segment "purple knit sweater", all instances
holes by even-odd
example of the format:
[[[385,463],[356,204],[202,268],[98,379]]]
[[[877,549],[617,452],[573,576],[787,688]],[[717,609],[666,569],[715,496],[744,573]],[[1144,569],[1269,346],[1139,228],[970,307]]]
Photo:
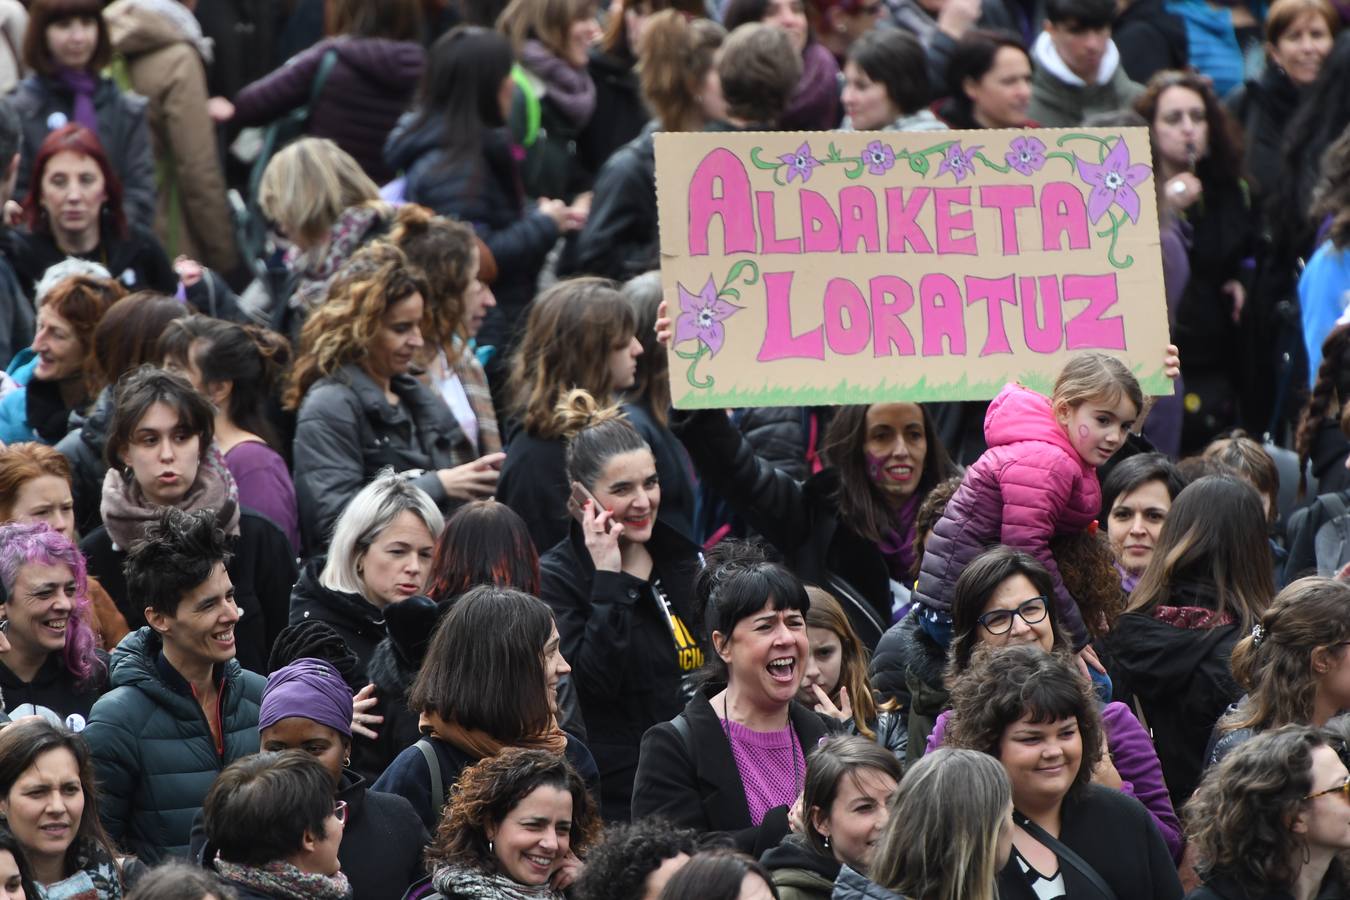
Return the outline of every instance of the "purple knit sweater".
[[[1122,792],[1139,800],[1150,813],[1175,861],[1180,862],[1184,845],[1179,822],[1163,779],[1161,767],[1151,739],[1127,706],[1119,701],[1104,705],[1101,712],[1109,750],[1114,765],[1122,780]],[[941,745],[951,710],[940,713],[926,744],[925,754]]]
[[[743,786],[752,824],[759,827],[768,810],[794,803],[804,782],[805,764],[802,748],[790,723],[782,731],[756,732],[734,721],[722,720]]]

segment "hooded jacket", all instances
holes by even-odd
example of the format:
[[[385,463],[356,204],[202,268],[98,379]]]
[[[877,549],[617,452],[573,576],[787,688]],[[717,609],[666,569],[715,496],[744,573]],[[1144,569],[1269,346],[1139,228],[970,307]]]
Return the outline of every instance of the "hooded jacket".
[[[1121,65],[1120,53],[1115,44],[1109,40],[1094,83],[1089,84],[1071,71],[1055,49],[1048,32],[1042,32],[1030,49],[1033,62],[1032,98],[1027,115],[1046,127],[1069,127],[1081,125],[1085,118],[1098,113],[1113,112],[1130,106],[1143,91],[1143,87],[1129,79]]]
[[[77,530],[80,534],[88,534],[101,526],[101,502],[103,481],[107,470],[104,454],[108,432],[114,408],[113,390],[109,387],[101,390],[88,413],[71,412],[70,430],[55,446],[69,462],[72,470],[71,486]]]
[[[291,625],[310,620],[323,621],[340,634],[347,646],[360,661],[359,676],[364,684],[368,677],[367,670],[377,644],[385,637],[384,613],[360,595],[323,587],[319,579],[326,562],[326,557],[318,557],[307,561],[291,593],[289,620]]]
[[[638,763],[638,746],[649,727],[672,719],[684,706],[683,677],[702,666],[703,652],[694,633],[699,615],[692,582],[699,567],[699,547],[657,518],[647,547],[655,564],[649,581],[621,572],[597,572],[579,524],[572,523],[567,537],[541,557],[541,597],[553,611],[561,641],[561,653],[570,662],[586,725],[588,746],[597,761],[602,787],[601,801],[606,820],[626,820],[632,801],[632,787]],[[668,619],[652,586],[657,581],[679,622]],[[677,656],[686,662],[683,672]]]
[[[950,704],[950,694],[945,685],[946,651],[936,643],[920,625],[919,611],[915,609],[886,631],[877,646],[869,668],[870,680],[882,702],[893,699],[898,701],[907,732],[906,764],[914,762],[923,754],[926,739],[931,734],[938,717]]]
[[[170,855],[186,854],[192,822],[215,778],[229,763],[259,751],[258,718],[264,677],[242,669],[236,659],[216,668],[220,687],[219,704],[223,753],[218,751],[202,710],[184,679],[162,658],[162,638],[148,626],[129,634],[112,654],[111,675],[112,691],[95,703],[83,736],[90,747],[101,791],[99,816],[112,841],[151,865]]]
[[[1047,397],[1019,385],[1007,385],[991,403],[984,423],[988,450],[969,468],[927,541],[914,598],[929,611],[948,613],[956,580],[967,565],[989,547],[1000,543],[1030,553],[1047,568],[1053,579],[1057,619],[1077,651],[1086,645],[1088,636],[1076,604],[1067,590],[1049,548],[1050,537],[1088,529],[1100,514],[1101,492],[1095,469],[1078,454],[1054,416]]]
[[[300,53],[275,71],[242,89],[234,100],[236,110],[234,121],[241,125],[265,125],[307,103],[321,60],[330,47],[337,50],[337,61],[310,112],[307,128],[308,135],[332,139],[361,165],[378,185],[391,180],[396,172],[384,160],[383,149],[386,137],[409,104],[425,63],[425,52],[418,42],[342,36],[325,40]]]
[[[124,208],[129,224],[146,229],[153,227],[156,200],[155,169],[147,122],[147,100],[135,94],[122,92],[109,78],[100,78],[93,95],[98,125],[97,132],[112,169],[121,179],[124,192]],[[73,120],[74,96],[55,79],[38,74],[23,80],[7,98],[22,121],[21,161],[13,197],[26,197],[37,151],[49,133]]]
[[[354,495],[385,466],[406,474],[445,511],[454,506],[441,484],[436,471],[470,462],[477,454],[463,455],[457,449],[464,445],[463,432],[442,399],[410,375],[395,375],[390,386],[401,402],[391,405],[378,385],[357,364],[348,364],[311,386],[299,407],[293,450],[297,503],[305,546],[311,555],[325,550],[336,522]]]
[[[831,900],[906,900],[901,895],[879,886],[845,864],[841,869],[835,882]]]
[[[834,889],[835,881],[841,870],[841,863],[830,856],[824,856],[812,849],[801,835],[794,834],[787,837],[776,847],[769,850],[762,856],[761,861],[771,872],[779,900],[829,900]]]
[[[199,45],[170,18],[159,13],[143,0],[118,0],[103,10],[113,47],[125,58],[132,87],[149,101],[148,117],[160,178],[154,229],[170,256],[185,255],[215,269],[228,272],[237,262],[233,225],[227,201],[224,176],[217,145],[215,124],[207,112],[206,61]]]
[[[499,305],[495,315],[491,310],[477,340],[480,345],[497,344],[514,329],[523,326],[522,312],[533,298],[540,271],[560,232],[555,222],[536,207],[525,203],[520,173],[505,129],[494,129],[484,133],[480,155],[473,159],[448,161],[445,149],[447,142],[444,118],[436,114],[423,123],[415,112],[402,117],[385,146],[385,157],[390,167],[405,172],[405,200],[427,206],[440,215],[451,216],[472,225],[497,262],[498,276],[492,287]]]
[[[1206,749],[1215,723],[1243,693],[1231,675],[1229,659],[1240,630],[1236,624],[1219,624],[1205,628],[1204,613],[1215,607],[1213,585],[1193,583],[1173,584],[1168,604],[1146,612],[1131,612],[1121,616],[1105,641],[1113,662],[1111,673],[1118,700],[1139,702],[1145,724],[1151,729],[1162,770],[1176,809],[1188,800],[1201,778]],[[1189,607],[1190,616],[1178,616],[1178,610]]]
[[[70,730],[78,733],[85,728],[93,705],[108,688],[108,656],[101,651],[88,680],[80,682],[66,665],[62,651],[50,652],[31,681],[25,682],[0,661],[0,695],[5,713],[12,719],[38,714],[50,720],[54,718]]]

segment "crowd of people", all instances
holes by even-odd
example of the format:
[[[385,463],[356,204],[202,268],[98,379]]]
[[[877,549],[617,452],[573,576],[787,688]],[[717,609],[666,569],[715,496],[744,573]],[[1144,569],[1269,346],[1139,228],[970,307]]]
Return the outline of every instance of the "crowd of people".
[[[992,900],[1337,898],[1350,890],[1350,472],[1350,48],[1350,8],[1324,0],[608,0],[0,0],[0,673],[0,896],[11,899],[517,900]],[[1176,396],[1148,399],[1126,365],[1100,353],[1071,354],[1047,394],[1009,384],[992,401],[672,410],[657,220],[654,135],[660,131],[1021,129],[1097,125],[1149,129],[1169,321],[1176,346],[1156,349]]]

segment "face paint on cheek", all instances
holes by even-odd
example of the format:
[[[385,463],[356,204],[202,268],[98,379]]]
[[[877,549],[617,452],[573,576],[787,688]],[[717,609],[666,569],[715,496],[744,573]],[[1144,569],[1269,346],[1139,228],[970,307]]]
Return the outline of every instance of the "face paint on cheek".
[[[883,470],[887,457],[883,456],[879,457],[874,455],[867,451],[864,451],[868,476],[874,482],[878,482],[882,480]]]
[[[1079,425],[1078,431],[1080,439],[1087,440],[1090,436],[1090,429],[1085,425]]]

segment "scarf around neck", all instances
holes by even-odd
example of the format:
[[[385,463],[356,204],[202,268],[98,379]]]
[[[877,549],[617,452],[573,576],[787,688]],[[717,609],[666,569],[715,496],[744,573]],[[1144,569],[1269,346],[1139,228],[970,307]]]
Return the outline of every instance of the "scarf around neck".
[[[548,883],[538,886],[520,884],[503,875],[486,873],[466,866],[450,865],[438,868],[432,878],[432,884],[440,894],[471,900],[564,900],[564,895],[554,891]]]
[[[803,73],[779,121],[781,130],[832,130],[839,124],[839,66],[832,53],[819,42],[811,42],[802,53]]]
[[[893,520],[894,526],[883,535],[877,546],[885,558],[891,578],[904,585],[910,584],[912,577],[912,570],[916,559],[915,546],[915,518],[920,496],[917,491],[895,512]]]
[[[494,757],[509,746],[545,750],[558,754],[564,753],[567,746],[567,735],[558,725],[555,719],[551,718],[548,729],[542,734],[524,737],[509,745],[480,730],[465,728],[455,721],[446,721],[434,712],[423,712],[419,718],[419,729],[425,732],[430,731],[434,736],[455,746],[478,759]]]
[[[159,517],[161,507],[150,504],[134,477],[128,478],[120,471],[110,468],[105,476],[100,509],[104,524],[115,546],[125,551],[142,536],[145,526]],[[219,451],[213,446],[199,466],[197,476],[187,493],[176,505],[181,510],[191,512],[202,509],[214,509],[220,527],[230,536],[237,537],[240,532],[240,512],[237,487]]]
[[[89,846],[79,852],[76,859],[77,871],[71,876],[49,885],[35,885],[37,897],[41,900],[122,900],[123,890],[116,862],[106,851],[91,842]]]
[[[98,121],[93,96],[99,84],[98,76],[83,69],[75,69],[61,66],[56,73],[55,80],[73,95],[72,117],[73,121],[98,133]]]
[[[548,96],[575,128],[583,128],[590,120],[596,107],[596,88],[586,68],[577,69],[559,57],[538,40],[530,39],[525,41],[520,54],[521,64],[543,82]]]
[[[352,890],[346,875],[341,872],[331,876],[304,872],[293,865],[282,861],[275,861],[262,866],[251,866],[229,862],[217,857],[214,864],[216,871],[226,879],[258,890],[270,896],[287,900],[346,900],[352,896]]]

